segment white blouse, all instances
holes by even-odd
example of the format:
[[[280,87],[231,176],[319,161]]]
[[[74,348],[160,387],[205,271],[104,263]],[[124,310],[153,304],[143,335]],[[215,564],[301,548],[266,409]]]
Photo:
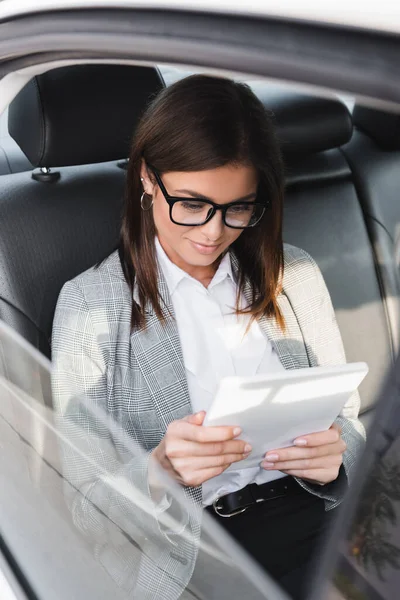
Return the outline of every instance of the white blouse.
[[[207,288],[171,262],[156,237],[157,257],[168,287],[178,327],[192,408],[194,413],[202,410],[207,411],[211,404],[221,378],[234,375],[247,376],[280,370],[284,368],[272,346],[261,330],[257,322],[253,321],[247,334],[245,333],[250,319],[248,315],[235,315],[236,287],[232,273],[230,254],[225,254],[215,275]],[[210,505],[216,498],[240,489],[251,483],[261,484],[284,476],[280,471],[265,471],[261,467],[241,469],[238,461],[236,469],[222,474],[209,480],[202,485],[204,506]],[[241,303],[242,308],[246,306],[245,300],[242,296]]]

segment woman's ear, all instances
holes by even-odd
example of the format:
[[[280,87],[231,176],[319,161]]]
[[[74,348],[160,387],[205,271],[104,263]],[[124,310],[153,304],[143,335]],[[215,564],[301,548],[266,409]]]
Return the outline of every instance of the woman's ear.
[[[144,192],[148,195],[153,195],[154,187],[154,185],[149,175],[149,173],[145,161],[142,159],[141,167],[140,172],[140,176],[143,189]]]

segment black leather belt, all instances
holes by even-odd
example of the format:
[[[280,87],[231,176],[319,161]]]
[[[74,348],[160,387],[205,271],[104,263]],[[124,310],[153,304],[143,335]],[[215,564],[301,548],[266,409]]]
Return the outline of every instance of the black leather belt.
[[[231,517],[243,513],[249,508],[263,502],[284,496],[300,494],[303,490],[293,477],[288,476],[260,485],[254,484],[250,484],[238,491],[230,493],[215,500],[212,505],[206,508],[212,510],[221,517]]]

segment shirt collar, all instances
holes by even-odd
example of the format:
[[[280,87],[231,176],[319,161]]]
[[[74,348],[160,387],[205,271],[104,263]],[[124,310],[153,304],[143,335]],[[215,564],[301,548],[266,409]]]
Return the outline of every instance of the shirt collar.
[[[226,278],[230,278],[232,282],[234,281],[234,277],[233,277],[231,260],[229,252],[226,252],[222,259],[216,272],[212,280],[209,285],[209,289],[214,286],[221,282]]]
[[[188,279],[193,281],[199,283],[187,273],[180,268],[171,261],[165,252],[156,235],[155,244],[157,258],[167,283],[169,294],[170,292],[171,297],[183,279]],[[223,281],[225,278],[230,277],[233,282],[234,280],[230,256],[228,251],[223,257],[217,271],[209,285],[208,289]]]

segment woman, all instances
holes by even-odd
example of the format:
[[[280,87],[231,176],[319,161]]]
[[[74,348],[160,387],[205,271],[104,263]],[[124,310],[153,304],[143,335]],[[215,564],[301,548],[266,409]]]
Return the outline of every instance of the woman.
[[[83,430],[73,438],[104,470],[83,468],[78,458],[65,453],[66,471],[76,490],[70,493],[71,510],[78,527],[101,537],[105,530],[96,507],[130,534],[145,529],[144,543],[151,560],[136,573],[136,597],[163,597],[177,597],[176,580],[184,587],[193,573],[197,549],[186,550],[183,556],[167,547],[189,527],[195,540],[199,534],[199,511],[182,517],[182,528],[168,531],[157,526],[159,516],[173,508],[155,474],[160,463],[181,486],[195,507],[204,506],[291,594],[302,596],[308,565],[333,508],[340,504],[363,438],[358,416],[359,398],[355,393],[331,430],[298,438],[290,448],[269,452],[258,468],[241,470],[240,461],[252,451],[234,427],[202,427],[202,423],[221,377],[346,362],[329,295],[315,261],[304,251],[282,243],[283,165],[269,114],[247,86],[228,80],[193,75],[162,91],[143,115],[133,142],[127,177],[127,191],[119,251],[64,286],[57,307],[53,331],[54,393],[58,413]],[[133,459],[118,436],[114,436],[92,412],[100,408],[132,439],[146,451]],[[134,507],[110,483],[110,472],[114,481],[131,480],[147,499],[147,508]],[[155,551],[160,535],[167,541],[161,550]],[[173,556],[173,576],[166,574]],[[233,462],[237,468],[224,473]]]

